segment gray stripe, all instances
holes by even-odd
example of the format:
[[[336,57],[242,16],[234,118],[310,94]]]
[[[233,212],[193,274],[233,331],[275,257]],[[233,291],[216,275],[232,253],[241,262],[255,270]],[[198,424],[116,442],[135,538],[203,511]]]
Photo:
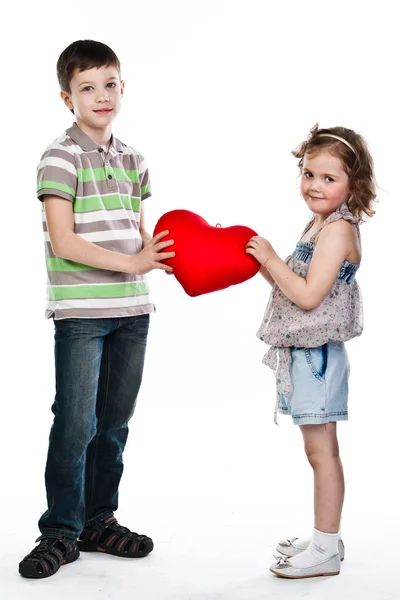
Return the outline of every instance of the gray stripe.
[[[41,159],[42,160],[50,156],[63,159],[70,163],[71,165],[75,166],[75,163],[72,154],[66,150],[62,150],[57,148],[54,148],[50,147],[49,149],[45,151]]]
[[[45,242],[45,259],[50,258],[56,258],[56,256],[54,253],[50,242]]]
[[[125,274],[125,273],[103,270],[90,270],[88,271],[75,271],[71,272],[51,271],[48,272],[48,283],[51,285],[67,285],[98,284],[109,283],[113,284],[122,283],[134,283],[142,281],[147,281],[143,275]]]
[[[76,188],[77,177],[65,169],[55,166],[49,165],[42,168],[38,171],[38,175],[37,179],[38,187],[43,180],[61,182],[75,190]]]
[[[128,218],[119,220],[98,221],[90,223],[75,223],[74,230],[76,234],[80,234],[104,231],[115,230],[130,230],[139,231],[139,225],[136,221],[132,221]],[[42,222],[43,230],[44,232],[48,232],[47,222]]]
[[[141,251],[142,247],[142,242],[141,237],[140,239],[120,240],[113,240],[102,242],[96,242],[97,245],[112,251],[119,252],[125,254],[132,255],[136,254]]]
[[[75,234],[84,233],[88,233],[100,231],[119,230],[132,230],[136,232],[139,230],[139,224],[135,221],[131,221],[127,218],[128,219],[118,220],[100,221],[92,223],[81,223],[83,224],[75,223]]]
[[[136,254],[141,251],[142,247],[142,239],[132,239],[130,240],[111,240],[103,242],[92,242],[101,247],[114,252],[118,252],[124,254],[132,255]],[[50,242],[45,242],[45,258],[57,258],[53,251]]]
[[[52,196],[56,196],[63,199],[70,201],[68,202],[73,202],[73,196],[67,193],[68,192],[63,192],[58,190],[47,188],[43,188],[38,192],[37,196],[40,201],[44,201],[44,196],[48,195]]]
[[[92,309],[67,309],[55,310],[54,313],[50,310],[46,310],[46,318],[50,318],[54,315],[54,319],[75,318],[115,318],[128,317],[151,313],[155,311],[155,308],[153,304],[147,304],[140,306],[128,307],[124,308]]]
[[[122,163],[122,167],[127,170],[129,170],[133,168],[136,168],[139,174],[140,164],[143,160],[143,158],[142,157],[139,161],[137,155],[121,154],[119,156],[119,163]],[[116,158],[112,159],[111,162],[111,166],[114,166],[116,160],[117,162],[118,158],[117,156]]]
[[[147,169],[144,173],[141,174],[140,178],[140,182],[141,186],[147,185],[149,182],[149,173]]]

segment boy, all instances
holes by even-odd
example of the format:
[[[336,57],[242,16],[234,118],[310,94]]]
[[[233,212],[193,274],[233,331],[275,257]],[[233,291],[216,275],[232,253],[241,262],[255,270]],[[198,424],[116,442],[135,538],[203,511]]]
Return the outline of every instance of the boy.
[[[144,157],[112,136],[112,123],[119,111],[124,88],[118,58],[109,47],[99,42],[84,40],[71,43],[58,58],[57,71],[63,101],[75,116],[76,123],[47,148],[38,167],[38,196],[43,204],[43,221],[48,279],[48,299],[46,316],[54,319],[55,341],[56,396],[53,406],[54,420],[51,431],[45,477],[48,508],[39,520],[40,544],[20,562],[19,571],[23,577],[42,578],[55,574],[61,565],[77,560],[80,551],[97,551],[130,558],[145,556],[153,550],[153,540],[119,525],[113,514],[118,506],[118,489],[123,469],[122,456],[128,433],[128,422],[133,413],[141,381],[150,313],[154,311],[144,274],[156,268],[173,271],[161,262],[175,254],[164,250],[174,242],[160,240],[169,232],[165,231],[152,238],[145,230],[144,201],[152,194]]]

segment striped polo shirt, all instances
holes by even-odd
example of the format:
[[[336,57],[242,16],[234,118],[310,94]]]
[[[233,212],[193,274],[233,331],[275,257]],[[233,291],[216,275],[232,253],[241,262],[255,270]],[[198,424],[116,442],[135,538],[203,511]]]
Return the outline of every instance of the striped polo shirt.
[[[108,153],[91,139],[75,123],[64,134],[53,142],[44,152],[37,170],[37,196],[41,201],[45,195],[57,196],[72,203],[75,233],[84,239],[109,250],[135,256],[142,248],[142,240],[139,229],[141,201],[151,196],[149,176],[145,160],[139,153],[112,136]],[[99,318],[131,316],[153,312],[154,308],[148,294],[148,284],[144,275],[137,275],[98,269],[57,257],[52,251],[43,202],[42,214],[48,282],[47,295],[46,317],[58,319],[69,318]]]

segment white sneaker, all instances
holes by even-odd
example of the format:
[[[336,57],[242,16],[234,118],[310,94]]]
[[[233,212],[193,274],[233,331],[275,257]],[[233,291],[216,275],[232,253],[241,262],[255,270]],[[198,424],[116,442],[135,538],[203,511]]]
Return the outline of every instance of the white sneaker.
[[[299,538],[293,538],[291,539],[281,540],[278,544],[276,548],[278,552],[286,557],[290,558],[299,554],[305,550],[308,546],[311,540],[307,540],[306,545],[300,542]],[[338,542],[338,549],[340,560],[343,561],[345,556],[345,547],[341,537]]]
[[[278,561],[270,567],[270,571],[279,577],[297,579],[308,578],[322,576],[331,576],[340,574],[341,564],[339,555],[338,553],[333,556],[317,564],[310,567],[300,568],[294,567],[292,566],[289,558],[285,557],[275,557]]]

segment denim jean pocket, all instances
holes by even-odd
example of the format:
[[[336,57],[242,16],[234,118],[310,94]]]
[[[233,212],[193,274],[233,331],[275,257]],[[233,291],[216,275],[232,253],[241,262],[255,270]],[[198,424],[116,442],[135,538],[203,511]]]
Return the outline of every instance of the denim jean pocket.
[[[136,330],[137,331],[142,334],[147,336],[147,335],[149,329],[150,319],[149,314],[145,314],[141,315],[138,315],[134,317],[134,326]]]
[[[327,363],[327,359],[328,351],[327,344],[314,348],[305,348],[305,354],[307,363],[311,371],[316,378],[321,381],[324,381],[326,371]]]
[[[148,335],[149,325],[149,314],[143,314],[130,317],[126,317],[125,320],[121,319],[122,323],[122,331],[129,335],[139,343],[142,344],[146,344]]]

